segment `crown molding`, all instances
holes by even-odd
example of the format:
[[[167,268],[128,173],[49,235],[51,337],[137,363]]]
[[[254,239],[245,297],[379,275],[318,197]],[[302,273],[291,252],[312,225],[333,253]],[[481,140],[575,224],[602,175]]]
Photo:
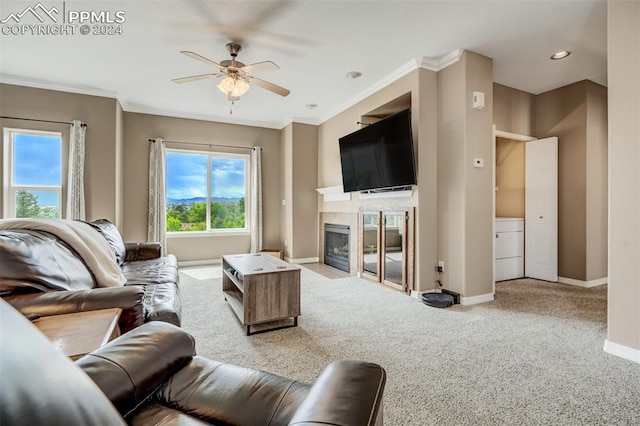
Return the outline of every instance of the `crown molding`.
[[[174,118],[187,119],[235,125],[239,125],[272,129],[281,130],[284,126],[281,121],[257,122],[250,120],[239,119],[235,117],[231,120],[228,116],[209,115],[190,113],[184,113],[156,108],[144,105],[133,104],[120,101],[124,112],[156,115]]]
[[[463,49],[457,49],[439,58],[423,57],[411,60],[393,71],[389,74],[343,103],[338,107],[323,115],[314,120],[313,124],[319,125],[379,91],[385,87],[398,80],[413,71],[419,68],[423,68],[437,72],[457,62],[461,57],[464,51]]]
[[[322,124],[332,118],[361,101],[372,95],[408,74],[418,68],[418,62],[416,59],[412,59],[393,71],[367,88],[360,92],[327,113],[318,117],[318,124]]]
[[[118,92],[107,90],[89,86],[73,85],[45,80],[35,79],[30,79],[18,76],[0,73],[0,83],[37,88],[42,89],[94,96],[118,99]]]
[[[420,68],[422,68],[437,72],[442,70],[451,65],[457,62],[461,57],[464,52],[464,49],[457,49],[439,58],[423,57],[420,63]]]

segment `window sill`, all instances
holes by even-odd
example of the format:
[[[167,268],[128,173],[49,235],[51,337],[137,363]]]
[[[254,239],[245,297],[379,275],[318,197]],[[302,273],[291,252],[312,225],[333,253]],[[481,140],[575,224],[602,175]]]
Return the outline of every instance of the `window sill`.
[[[215,231],[203,231],[181,232],[167,232],[167,239],[180,238],[198,238],[217,237],[240,236],[250,236],[250,232],[247,230],[232,230],[226,231],[219,230]]]

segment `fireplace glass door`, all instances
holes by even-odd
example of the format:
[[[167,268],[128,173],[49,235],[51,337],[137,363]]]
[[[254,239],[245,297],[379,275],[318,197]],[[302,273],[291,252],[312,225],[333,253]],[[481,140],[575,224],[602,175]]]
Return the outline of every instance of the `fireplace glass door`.
[[[367,208],[360,211],[358,270],[362,276],[396,289],[407,292],[413,290],[414,259],[413,254],[414,229],[413,224],[414,212],[413,208],[399,208],[371,209]]]
[[[385,281],[389,284],[402,287],[404,281],[405,267],[405,259],[404,252],[406,244],[405,243],[405,212],[392,212],[383,214],[384,234],[383,232],[384,256],[384,265],[383,269],[384,273],[383,281]]]
[[[366,213],[362,215],[363,243],[362,272],[375,278],[379,277],[379,237],[380,215],[377,211],[376,213]]]

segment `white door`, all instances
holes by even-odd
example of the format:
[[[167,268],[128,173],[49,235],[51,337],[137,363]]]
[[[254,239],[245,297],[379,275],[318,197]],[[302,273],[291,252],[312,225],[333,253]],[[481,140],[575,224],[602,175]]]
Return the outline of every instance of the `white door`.
[[[525,217],[525,276],[553,282],[557,281],[558,225],[558,141],[557,136],[543,139],[526,142],[526,167],[525,174],[526,200]]]

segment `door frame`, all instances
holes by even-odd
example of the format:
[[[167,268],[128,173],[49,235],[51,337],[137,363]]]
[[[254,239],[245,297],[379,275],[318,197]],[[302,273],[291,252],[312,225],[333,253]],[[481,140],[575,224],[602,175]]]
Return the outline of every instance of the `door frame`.
[[[496,209],[495,202],[496,204],[496,166],[497,168],[496,159],[496,154],[497,138],[503,138],[525,142],[536,140],[539,138],[527,135],[508,132],[497,129],[495,123],[492,127],[493,131],[492,160],[493,158],[492,179],[492,235],[495,235],[496,231],[495,227]],[[495,251],[496,249],[495,238],[492,238],[492,291],[495,295]]]

